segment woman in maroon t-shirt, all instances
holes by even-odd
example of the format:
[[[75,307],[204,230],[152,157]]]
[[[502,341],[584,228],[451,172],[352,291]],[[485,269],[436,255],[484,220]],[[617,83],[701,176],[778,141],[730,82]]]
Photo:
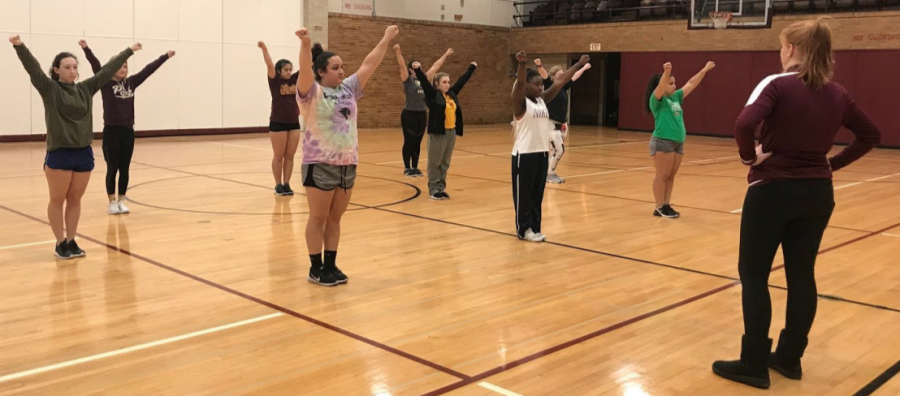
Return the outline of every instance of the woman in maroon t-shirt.
[[[284,58],[274,64],[265,43],[261,41],[257,44],[262,50],[267,69],[269,86],[272,99],[269,134],[274,154],[272,165],[272,171],[276,184],[275,195],[293,195],[294,193],[289,184],[293,170],[294,158],[298,148],[300,140],[299,107],[295,96],[298,73],[292,73],[292,63]]]
[[[817,309],[817,292],[814,269],[821,240],[835,206],[831,174],[862,157],[879,142],[880,132],[873,122],[840,84],[830,81],[833,73],[832,37],[830,28],[819,19],[795,23],[781,32],[781,60],[784,73],[768,77],[759,84],[736,122],[735,135],[741,158],[750,167],[748,188],[743,207],[740,234],[739,269],[741,283],[744,320],[741,359],[734,361],[718,361],[713,364],[715,374],[730,380],[761,388],[770,387],[769,366],[789,379],[799,380],[802,376],[801,361]],[[768,338],[772,312],[768,284],[774,258],[780,245],[783,251],[785,273],[788,287],[786,320],[775,353],[771,353],[772,340]],[[834,157],[828,157],[837,133],[842,126],[852,131],[856,138]],[[760,146],[754,146],[754,132],[761,123]]]

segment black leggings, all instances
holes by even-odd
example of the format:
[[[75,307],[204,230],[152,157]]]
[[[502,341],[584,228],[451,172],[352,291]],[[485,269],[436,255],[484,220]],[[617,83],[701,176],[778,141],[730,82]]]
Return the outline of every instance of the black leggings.
[[[831,179],[799,179],[797,180],[777,181],[748,188],[743,208],[740,235],[739,270],[743,289],[742,295],[745,335],[764,338],[768,338],[772,312],[768,281],[778,247],[782,246],[788,291],[785,332],[800,337],[806,337],[811,329],[817,310],[817,292],[814,269],[821,240],[834,208],[834,193]]]
[[[422,111],[413,111],[403,110],[401,116],[401,122],[404,138],[404,144],[402,150],[404,165],[406,169],[417,169],[421,148],[421,144],[427,125],[427,113]]]
[[[135,137],[133,128],[129,127],[113,126],[105,126],[103,130],[103,151],[105,160],[107,164],[106,185],[107,195],[116,195],[116,174],[119,173],[118,191],[119,195],[126,195],[129,179],[129,169],[133,154],[134,149]]]

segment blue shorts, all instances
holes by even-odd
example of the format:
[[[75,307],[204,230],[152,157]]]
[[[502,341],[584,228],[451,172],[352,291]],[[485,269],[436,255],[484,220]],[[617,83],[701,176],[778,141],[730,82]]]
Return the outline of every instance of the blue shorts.
[[[94,155],[91,145],[83,148],[62,148],[46,153],[45,162],[44,166],[51,169],[78,172],[91,172],[94,168]]]

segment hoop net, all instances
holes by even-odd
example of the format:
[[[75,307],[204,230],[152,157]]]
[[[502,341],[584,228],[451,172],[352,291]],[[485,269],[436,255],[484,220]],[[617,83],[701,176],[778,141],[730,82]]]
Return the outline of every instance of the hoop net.
[[[733,18],[733,12],[719,12],[713,11],[708,14],[713,20],[715,29],[726,29],[728,24]]]

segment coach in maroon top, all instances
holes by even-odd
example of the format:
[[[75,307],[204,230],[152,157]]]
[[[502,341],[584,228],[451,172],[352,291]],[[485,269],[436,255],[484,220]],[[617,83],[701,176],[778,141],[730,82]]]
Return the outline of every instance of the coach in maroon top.
[[[106,187],[109,200],[108,213],[113,215],[129,213],[130,209],[126,206],[125,201],[130,175],[129,169],[133,154],[135,141],[134,131],[133,127],[135,122],[134,101],[135,90],[166,61],[175,55],[175,51],[169,51],[146,66],[139,72],[132,76],[128,76],[128,66],[126,62],[113,78],[101,88],[104,112],[103,147],[104,158],[107,164]],[[85,40],[78,41],[94,73],[98,73],[102,67],[100,62],[88,46]],[[117,172],[119,176],[118,189],[118,197],[116,197],[116,178]]]
[[[814,268],[822,237],[834,209],[832,173],[859,159],[879,143],[880,133],[872,121],[841,85],[831,81],[834,65],[829,27],[820,20],[797,22],[781,32],[781,60],[785,73],[768,77],[759,84],[736,122],[735,135],[743,163],[751,166],[748,179],[750,183],[744,202],[741,225],[739,262],[744,320],[741,359],[734,361],[718,361],[713,364],[715,374],[730,380],[761,388],[769,388],[769,367],[788,378],[798,380],[802,378],[801,358],[806,348],[817,307],[817,293]],[[786,323],[780,335],[776,352],[771,354],[772,341],[768,336],[772,316],[768,280],[774,258],[780,245],[783,251],[788,289]],[[836,134],[843,125],[854,133],[855,139],[835,156],[828,158]],[[754,131],[763,124],[759,146],[754,144]]]

